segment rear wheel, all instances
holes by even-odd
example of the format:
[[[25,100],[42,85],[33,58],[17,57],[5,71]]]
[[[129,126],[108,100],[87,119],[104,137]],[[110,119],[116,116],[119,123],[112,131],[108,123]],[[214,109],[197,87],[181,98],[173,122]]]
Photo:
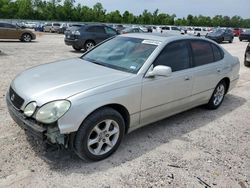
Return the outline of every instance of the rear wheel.
[[[74,144],[75,151],[78,156],[82,159],[93,161],[101,160],[106,158],[116,151],[120,144],[125,132],[125,124],[123,119],[120,113],[113,109],[108,107],[104,108],[98,110],[89,116],[83,123],[76,134]]]
[[[87,51],[93,48],[95,45],[94,41],[89,41],[91,40],[87,41],[86,42],[84,46],[86,51]]]
[[[246,56],[245,58],[244,64],[246,67],[250,67],[250,61],[249,63],[246,59]]]
[[[28,33],[24,33],[21,38],[21,41],[26,42],[31,42],[32,38],[32,36]]]
[[[216,87],[207,105],[205,106],[209,109],[216,109],[222,104],[224,97],[226,93],[226,86],[227,88],[225,81],[222,80]]]

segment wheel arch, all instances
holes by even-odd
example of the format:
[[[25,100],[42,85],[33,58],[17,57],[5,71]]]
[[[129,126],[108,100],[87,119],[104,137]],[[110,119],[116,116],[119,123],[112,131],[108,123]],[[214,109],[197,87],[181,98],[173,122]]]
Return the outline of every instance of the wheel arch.
[[[125,124],[125,133],[127,133],[130,125],[130,116],[129,112],[126,107],[120,104],[116,103],[110,103],[112,104],[107,104],[99,107],[95,109],[86,116],[82,122],[83,123],[90,115],[103,108],[109,107],[115,110],[120,113],[124,120]]]
[[[226,83],[226,92],[224,93],[227,93],[230,87],[230,79],[228,77],[224,77],[223,80],[222,78],[220,82],[223,81]]]
[[[85,40],[84,46],[85,45],[88,43],[86,42],[93,42],[96,46],[96,41],[93,39],[89,39]]]

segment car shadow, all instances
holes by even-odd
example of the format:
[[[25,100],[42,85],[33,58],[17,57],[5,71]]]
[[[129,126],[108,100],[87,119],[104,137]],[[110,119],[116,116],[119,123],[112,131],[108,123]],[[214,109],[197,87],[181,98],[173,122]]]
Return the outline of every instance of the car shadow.
[[[23,42],[19,40],[0,40],[0,43],[22,43],[26,44],[33,43],[37,43],[38,41],[24,42]]]
[[[119,166],[126,162],[131,161],[137,158],[174,139],[185,140],[183,135],[205,126],[213,121],[226,115],[243,105],[247,100],[243,98],[235,95],[228,94],[225,98],[223,103],[219,109],[210,111],[205,109],[202,107],[198,107],[173,116],[141,128],[125,136],[123,141],[117,151],[112,155],[106,159],[98,162],[86,162],[79,159],[73,151],[63,149],[61,150],[49,148],[49,150],[44,149],[41,153],[41,146],[37,145],[34,141],[28,139],[31,146],[39,157],[45,161],[49,165],[51,170],[59,172],[63,174],[79,173],[84,174],[88,174],[102,171]]]
[[[69,51],[73,53],[80,54],[78,53],[82,54],[86,52],[86,50],[83,50],[83,49],[79,51],[73,50]]]

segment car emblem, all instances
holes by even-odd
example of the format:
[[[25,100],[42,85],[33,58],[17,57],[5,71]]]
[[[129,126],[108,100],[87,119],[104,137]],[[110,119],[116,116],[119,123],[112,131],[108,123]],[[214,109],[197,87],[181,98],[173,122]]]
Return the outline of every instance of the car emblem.
[[[10,99],[12,100],[10,101],[14,101],[15,97],[15,96],[16,95],[12,94]]]

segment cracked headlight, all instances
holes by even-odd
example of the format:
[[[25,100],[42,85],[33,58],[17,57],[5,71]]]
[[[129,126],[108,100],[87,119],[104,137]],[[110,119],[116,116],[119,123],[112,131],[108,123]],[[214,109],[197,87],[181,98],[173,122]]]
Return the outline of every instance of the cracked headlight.
[[[34,114],[35,111],[37,106],[36,102],[31,102],[28,104],[27,105],[24,110],[24,112],[25,116],[30,117]]]
[[[54,101],[46,104],[41,107],[36,114],[36,120],[43,123],[48,124],[52,123],[56,121],[61,117],[69,110],[70,106],[71,105],[69,101],[65,100],[61,100],[57,101]]]

